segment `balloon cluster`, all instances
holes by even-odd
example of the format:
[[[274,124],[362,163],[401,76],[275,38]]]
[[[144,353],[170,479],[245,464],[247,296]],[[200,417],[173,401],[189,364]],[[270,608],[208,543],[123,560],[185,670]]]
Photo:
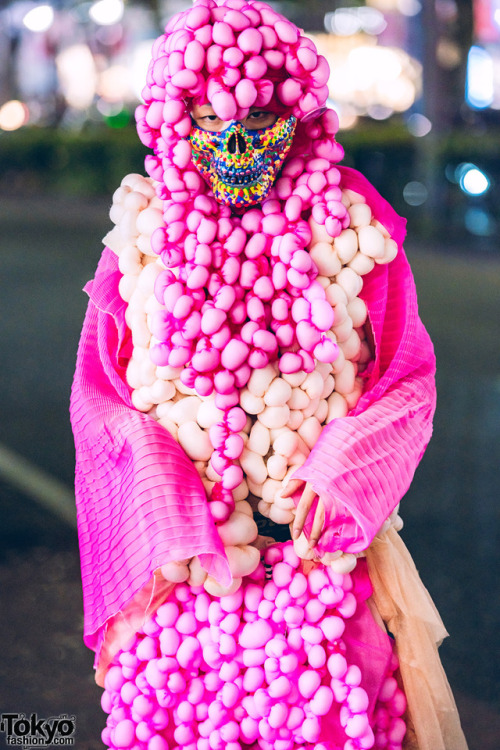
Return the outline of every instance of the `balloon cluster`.
[[[315,280],[317,269],[306,249],[311,239],[310,228],[302,216],[307,211],[335,237],[350,219],[340,199],[339,173],[334,165],[344,153],[333,138],[338,127],[337,115],[328,110],[303,127],[312,149],[306,159],[297,154],[286,162],[273,191],[262,205],[239,216],[231,214],[231,208],[218,205],[192,163],[189,106],[194,101],[211,103],[217,115],[225,120],[246,117],[250,106],[274,108],[301,117],[323,106],[327,97],[328,64],[296,27],[264,3],[239,0],[197,0],[192,9],[174,17],[155,44],[143,96],[146,103],[137,109],[138,130],[143,142],[156,152],[146,159],[146,168],[157,184],[157,194],[163,201],[164,226],[151,233],[151,246],[167,268],[156,280],[155,293],[163,308],[154,314],[151,358],[159,367],[182,367],[182,382],[203,397],[215,393],[216,405],[224,414],[213,434],[212,467],[222,479],[213,493],[217,502],[226,504],[226,518],[233,508],[232,492],[241,482],[244,476],[237,461],[244,447],[238,434],[244,419],[238,406],[239,392],[247,383],[252,371],[277,361],[281,373],[312,372],[317,361],[332,363],[339,350],[328,334],[334,318],[323,288]]]
[[[230,558],[234,579],[251,572],[249,566],[256,565],[255,550],[250,546],[257,534],[250,507],[244,501],[250,493],[259,499],[258,511],[278,523],[287,524],[293,520],[294,500],[281,498],[279,490],[297,468],[304,463],[325,424],[346,414],[357,403],[362,389],[362,372],[371,355],[365,336],[366,306],[360,297],[364,276],[378,263],[388,263],[394,256],[398,248],[384,228],[374,220],[370,209],[359,194],[341,190],[341,200],[349,218],[349,225],[333,240],[324,226],[310,217],[307,225],[312,239],[307,250],[317,269],[315,283],[322,289],[333,314],[333,328],[325,333],[339,349],[334,363],[315,362],[314,371],[282,372],[276,360],[253,370],[244,386],[238,390],[238,401],[225,412],[217,406],[217,394],[202,395],[183,381],[183,368],[156,364],[150,354],[157,341],[152,333],[157,315],[165,315],[165,308],[154,294],[164,266],[150,245],[152,233],[166,228],[161,201],[155,195],[152,181],[138,175],[128,175],[115,193],[111,216],[117,227],[104,239],[117,255],[121,272],[120,293],[127,303],[126,321],[131,330],[134,346],[127,372],[127,380],[133,389],[132,400],[137,409],[149,413],[170,431],[193,461],[211,498],[210,507]],[[224,465],[214,454],[214,448],[232,449],[245,476],[232,491],[238,513],[228,513],[228,505],[213,496],[213,490],[220,481]],[[197,558],[164,568],[168,580],[202,584],[198,562]],[[294,297],[287,325],[293,330],[295,309],[309,305],[307,299]],[[214,594],[217,590],[212,580],[206,584]],[[297,548],[304,555],[302,540]],[[218,309],[207,305],[208,312]]]
[[[254,573],[245,579],[240,590],[217,600],[201,589],[180,584],[124,651],[120,652],[106,676],[102,707],[110,715],[102,739],[109,747],[146,750],[240,750],[242,744],[266,750],[363,750],[374,747],[400,750],[406,727],[403,718],[406,702],[394,676],[398,660],[392,660],[370,723],[368,695],[363,688],[360,668],[349,663],[342,637],[358,606],[351,577],[300,561],[290,543],[268,548]],[[331,729],[324,729],[333,720],[342,739],[331,741]]]
[[[193,8],[173,17],[153,47],[153,59],[148,71],[147,84],[143,91],[145,105],[138,110],[139,133],[144,142],[158,153],[166,152],[175,136],[188,137],[192,125],[184,102],[189,101],[210,102],[221,120],[241,119],[247,117],[250,107],[272,108],[295,115],[299,120],[323,106],[328,96],[329,67],[324,57],[318,54],[313,42],[300,34],[296,26],[265,3],[242,0],[195,0]]]

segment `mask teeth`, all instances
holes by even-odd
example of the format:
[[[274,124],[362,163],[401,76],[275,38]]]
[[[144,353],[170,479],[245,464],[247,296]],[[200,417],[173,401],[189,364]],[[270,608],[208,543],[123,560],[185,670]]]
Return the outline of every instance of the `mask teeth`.
[[[259,180],[262,176],[262,172],[260,169],[258,172],[252,171],[241,173],[225,173],[217,172],[219,179],[227,184],[236,185],[249,185]]]

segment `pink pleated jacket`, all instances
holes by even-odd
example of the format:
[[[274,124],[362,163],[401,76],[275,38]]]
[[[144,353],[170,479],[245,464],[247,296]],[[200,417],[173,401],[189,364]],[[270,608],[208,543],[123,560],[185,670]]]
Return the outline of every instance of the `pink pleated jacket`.
[[[84,639],[89,648],[98,649],[105,623],[128,604],[163,563],[199,555],[208,573],[226,585],[231,581],[226,555],[210,513],[203,485],[193,464],[169,433],[155,419],[134,409],[124,372],[133,347],[125,319],[125,304],[118,294],[120,275],[116,256],[105,248],[93,281],[86,286],[90,299],[81,337],[71,401],[71,415],[76,447],[76,489],[84,603]],[[376,350],[361,399],[351,413],[326,425],[307,461],[294,475],[311,482],[327,508],[325,529],[318,546],[319,552],[336,551],[360,552],[366,548],[405,493],[431,436],[435,399],[433,346],[419,318],[413,277],[402,247],[406,224],[360,173],[341,166],[342,186],[363,194],[377,219],[386,227],[401,250],[389,265],[377,265],[365,278],[361,296],[367,305]]]

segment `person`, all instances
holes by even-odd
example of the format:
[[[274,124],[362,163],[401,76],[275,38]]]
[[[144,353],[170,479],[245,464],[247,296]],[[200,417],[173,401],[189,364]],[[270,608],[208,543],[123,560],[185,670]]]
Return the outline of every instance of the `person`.
[[[108,717],[102,740],[112,748],[210,750],[247,748],[332,750],[369,748],[454,750],[467,747],[436,647],[446,632],[399,536],[399,505],[430,438],[435,404],[433,349],[418,314],[414,283],[402,246],[406,224],[360,173],[338,165],[344,152],[335,139],[339,120],[327,105],[329,68],[310,40],[275,10],[256,0],[195,0],[193,7],[173,17],[155,44],[137,119],[140,140],[154,152],[146,157],[147,177],[128,175],[114,195],[111,231],[94,279],[86,287],[90,300],[80,342],[70,409],[76,446],[76,484],[87,646],[96,651],[96,680],[105,688],[101,704]]]

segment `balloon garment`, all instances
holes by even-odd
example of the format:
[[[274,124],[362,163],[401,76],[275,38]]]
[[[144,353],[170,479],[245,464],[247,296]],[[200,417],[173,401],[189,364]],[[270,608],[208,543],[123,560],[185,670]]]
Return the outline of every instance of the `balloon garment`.
[[[77,496],[87,644],[96,651],[97,679],[104,685],[103,708],[109,715],[103,739],[108,746],[148,750],[235,750],[248,747],[281,750],[360,750],[371,747],[440,750],[465,748],[457,723],[444,731],[442,715],[455,715],[442,676],[408,694],[406,674],[438,674],[435,642],[443,633],[438,619],[421,626],[431,655],[423,662],[418,651],[398,667],[393,645],[374,603],[390,573],[396,576],[388,595],[388,612],[402,565],[390,565],[374,591],[369,570],[371,545],[401,526],[397,510],[430,437],[435,395],[433,349],[418,316],[413,280],[402,247],[404,223],[359,173],[337,166],[344,152],[335,139],[338,117],[325,107],[329,66],[297,28],[263,2],[196,0],[193,8],[174,17],[155,44],[137,120],[140,138],[154,152],[145,159],[149,178],[127,175],[114,197],[111,232],[94,280],[87,286],[90,302],[82,335],[72,396],[72,417],[77,453]],[[291,477],[309,482],[324,506],[324,530],[315,549],[309,549],[310,517],[297,541],[286,541],[299,497],[283,498],[282,489]],[[193,124],[192,111],[199,105],[210,105],[224,127],[215,134]],[[275,114],[274,124],[254,132],[243,125],[256,108]],[[429,727],[412,722],[414,697],[425,703]],[[407,565],[411,595],[423,586]],[[398,652],[399,624],[395,616],[393,631]]]

